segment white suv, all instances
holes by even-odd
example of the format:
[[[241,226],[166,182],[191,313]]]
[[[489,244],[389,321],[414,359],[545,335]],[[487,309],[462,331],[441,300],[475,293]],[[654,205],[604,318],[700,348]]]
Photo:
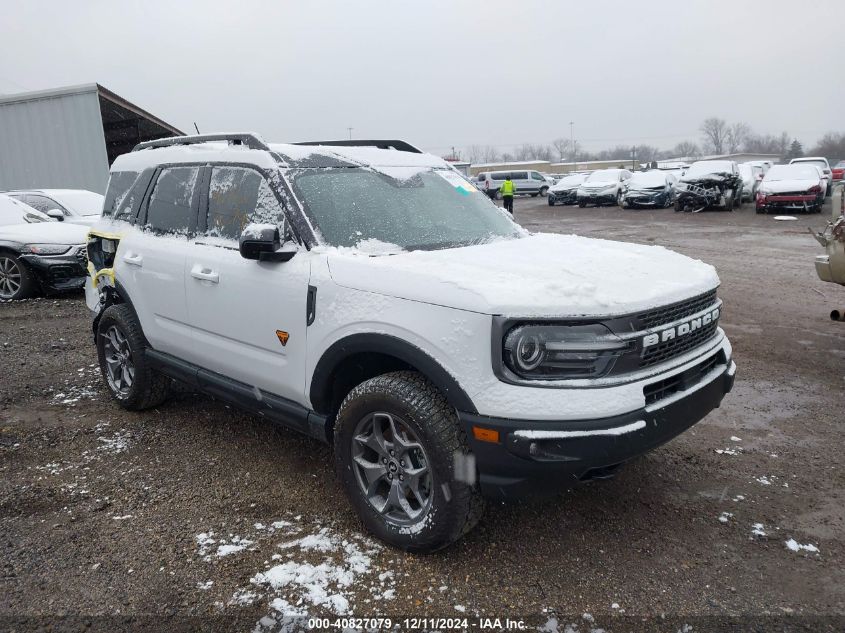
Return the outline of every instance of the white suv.
[[[113,163],[103,218],[89,236],[90,277],[86,293],[103,377],[116,401],[136,411],[162,403],[174,379],[335,446],[337,474],[367,530],[405,550],[424,551],[447,546],[479,521],[483,495],[505,498],[611,475],[621,464],[673,438],[718,406],[733,384],[735,370],[729,342],[719,327],[718,277],[712,267],[662,248],[559,235],[529,234],[445,162],[400,141],[370,141],[367,148],[345,142],[317,145],[267,145],[253,134],[181,137],[144,143]]]

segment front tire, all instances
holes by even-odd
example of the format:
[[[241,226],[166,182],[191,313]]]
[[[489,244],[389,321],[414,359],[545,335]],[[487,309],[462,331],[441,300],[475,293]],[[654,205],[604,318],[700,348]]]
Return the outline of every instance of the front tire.
[[[541,187],[539,194],[542,198],[543,197],[547,196],[548,192],[548,187]]]
[[[30,297],[36,289],[36,284],[31,274],[22,261],[10,253],[0,251],[0,300],[21,300]]]
[[[551,206],[555,206],[555,201],[553,197],[549,197],[548,200],[548,205]]]
[[[96,341],[99,364],[103,378],[112,396],[123,409],[138,411],[153,407],[162,403],[169,394],[171,380],[150,368],[144,353],[146,345],[140,324],[132,309],[127,304],[117,304],[109,307],[104,311],[98,323]]]
[[[417,372],[401,371],[375,377],[355,387],[345,398],[337,415],[334,433],[335,468],[347,496],[366,529],[392,546],[411,552],[429,552],[448,546],[474,527],[483,513],[483,502],[476,485],[457,479],[455,469],[455,457],[469,453],[465,435],[453,408],[436,388]]]

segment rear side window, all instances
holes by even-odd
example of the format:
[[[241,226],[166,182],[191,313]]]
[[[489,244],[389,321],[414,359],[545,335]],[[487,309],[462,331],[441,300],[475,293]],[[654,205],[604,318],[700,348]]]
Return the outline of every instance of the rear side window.
[[[490,175],[491,180],[500,180],[504,181],[505,180],[510,176],[510,172],[495,172]]]
[[[146,218],[146,227],[154,231],[161,233],[187,234],[193,227],[193,211],[192,202],[200,167],[175,167],[164,169],[159,176],[149,200]]]
[[[112,216],[123,201],[138,176],[138,172],[128,171],[123,172],[111,172],[104,201],[103,216]]]
[[[512,172],[510,177],[514,180],[524,180],[528,179],[528,173],[526,172]]]
[[[243,229],[248,223],[275,224],[283,234],[283,210],[263,175],[251,169],[238,167],[213,167],[209,190],[207,225],[206,233],[211,236],[238,240]]]

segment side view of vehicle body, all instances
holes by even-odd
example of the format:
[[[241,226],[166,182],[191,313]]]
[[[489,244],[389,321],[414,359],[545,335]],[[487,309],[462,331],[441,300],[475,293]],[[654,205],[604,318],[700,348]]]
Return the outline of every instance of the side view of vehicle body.
[[[501,185],[510,176],[518,195],[530,195],[534,197],[541,195],[545,196],[551,186],[550,182],[539,171],[494,171],[479,174],[476,179],[477,186],[491,198],[498,199]]]
[[[99,219],[102,211],[104,197],[100,194],[85,190],[61,189],[39,189],[37,190],[19,190],[6,192],[6,194],[19,200],[59,221],[90,226]]]
[[[666,208],[673,205],[675,196],[675,177],[671,172],[658,170],[642,172],[636,172],[628,179],[623,187],[620,206],[624,208],[632,208],[653,207]]]
[[[760,213],[804,211],[810,213],[821,213],[824,204],[827,182],[817,165],[805,163],[792,163],[787,165],[775,165],[765,174],[756,197],[756,212]]]
[[[745,163],[738,165],[738,171],[743,181],[742,196],[742,201],[754,201],[761,181],[763,176],[762,168]]]
[[[558,235],[530,234],[443,161],[400,141],[268,145],[253,134],[178,137],[145,143],[114,161],[102,220],[90,231],[87,300],[103,379],[114,399],[126,409],[139,410],[164,403],[173,379],[332,445],[338,478],[365,527],[379,538],[408,551],[428,551],[452,544],[479,521],[484,497],[513,498],[613,474],[623,463],[677,436],[718,406],[733,384],[736,368],[720,319],[719,279],[712,267],[660,247]]]
[[[730,212],[742,203],[743,180],[735,162],[723,160],[706,160],[694,162],[689,168],[678,184],[675,205],[675,212],[687,211],[696,212],[710,208],[721,208]]]

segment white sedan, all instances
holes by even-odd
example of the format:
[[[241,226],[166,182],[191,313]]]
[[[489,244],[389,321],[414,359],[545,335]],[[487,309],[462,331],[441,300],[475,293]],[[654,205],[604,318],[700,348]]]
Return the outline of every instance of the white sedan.
[[[99,219],[102,213],[104,197],[100,194],[86,190],[66,189],[39,189],[35,190],[19,190],[6,192],[6,194],[23,202],[56,220],[76,224],[91,226]]]

